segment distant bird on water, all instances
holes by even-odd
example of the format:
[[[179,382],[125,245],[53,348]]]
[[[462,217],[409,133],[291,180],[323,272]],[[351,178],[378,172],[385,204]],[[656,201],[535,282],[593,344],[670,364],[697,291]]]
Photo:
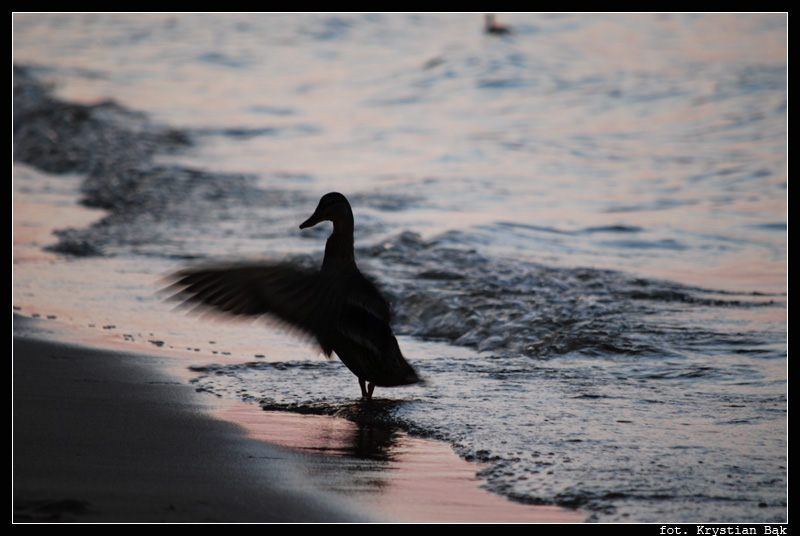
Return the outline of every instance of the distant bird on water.
[[[323,196],[313,214],[299,226],[304,229],[325,221],[333,222],[333,232],[327,240],[323,262],[320,271],[310,271],[287,263],[279,264],[256,263],[237,265],[188,268],[173,274],[174,283],[168,288],[183,303],[235,315],[260,316],[268,313],[316,340],[329,359],[333,351],[357,377],[364,399],[371,400],[375,386],[387,387],[413,384],[421,381],[415,370],[404,358],[390,326],[390,311],[388,303],[373,283],[358,271],[354,255],[354,221],[351,206],[342,194],[334,192]]]
[[[494,14],[485,14],[485,25],[484,27],[485,33],[496,35],[506,35],[512,33],[512,29],[508,26],[496,22]]]

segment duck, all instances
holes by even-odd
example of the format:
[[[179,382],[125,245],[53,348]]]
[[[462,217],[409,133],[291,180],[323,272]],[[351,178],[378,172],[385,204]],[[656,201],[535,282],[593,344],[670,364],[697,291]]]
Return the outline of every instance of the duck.
[[[322,197],[312,215],[300,224],[300,229],[306,229],[327,221],[334,225],[326,244],[322,266],[317,270],[311,270],[288,263],[254,263],[200,266],[183,269],[172,275],[172,298],[201,311],[237,316],[259,317],[265,314],[277,319],[299,334],[314,339],[328,359],[335,354],[357,378],[363,399],[371,401],[375,387],[392,387],[419,383],[423,380],[403,355],[390,324],[391,315],[389,303],[372,280],[361,273],[356,264],[354,249],[354,218],[351,205],[342,193],[332,192]]]
[[[485,19],[485,23],[484,27],[485,33],[495,35],[507,35],[512,33],[512,29],[508,26],[496,22],[494,14],[490,14],[486,13],[484,19]]]

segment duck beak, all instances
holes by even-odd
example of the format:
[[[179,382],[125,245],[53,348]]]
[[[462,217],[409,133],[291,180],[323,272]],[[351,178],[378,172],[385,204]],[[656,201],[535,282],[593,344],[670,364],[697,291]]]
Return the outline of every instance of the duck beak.
[[[304,229],[315,225],[323,221],[323,220],[316,210],[315,213],[310,217],[299,225],[300,229]]]

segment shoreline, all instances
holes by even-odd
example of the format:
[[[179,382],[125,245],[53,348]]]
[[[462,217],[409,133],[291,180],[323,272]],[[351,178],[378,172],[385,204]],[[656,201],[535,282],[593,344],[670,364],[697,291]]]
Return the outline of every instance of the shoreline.
[[[326,427],[313,417],[283,413],[271,415],[252,404],[222,401],[195,391],[188,383],[165,372],[172,364],[158,355],[101,349],[65,342],[51,322],[13,314],[13,522],[494,522],[571,523],[584,521],[587,515],[557,507],[517,504],[478,488],[477,467],[459,459],[445,444],[406,437],[390,466],[378,466],[320,450],[308,436],[330,436],[331,426],[347,428],[349,421],[335,419]]]
[[[192,388],[158,371],[159,357],[97,349],[49,340],[37,322],[14,314],[13,499],[14,521],[47,522],[369,522],[372,518],[328,496],[312,482],[302,481],[292,467],[306,462],[296,453],[246,438],[238,426],[210,417],[213,399],[204,401]]]
[[[350,522],[390,521],[413,522],[584,522],[589,515],[554,506],[522,505],[480,489],[479,466],[460,459],[447,444],[405,436],[387,467],[364,466],[318,442],[330,440],[330,431],[354,426],[350,420],[281,413],[275,420],[255,404],[221,400],[194,390],[179,354],[127,343],[128,337],[98,327],[94,334],[75,328],[89,319],[75,315],[74,304],[60,292],[34,285],[39,277],[55,277],[48,269],[20,287],[15,286],[13,324],[13,520],[23,522],[123,522],[127,521]],[[52,230],[97,217],[96,213],[73,205],[72,197],[65,194],[46,205],[36,198],[15,190],[14,237],[15,279],[20,267],[49,266],[59,258],[41,248],[52,241]],[[256,475],[270,475],[284,465],[292,468],[284,480],[263,482]],[[309,513],[304,495],[309,492],[320,507]],[[95,310],[90,321],[100,327],[106,319]],[[295,497],[287,502],[272,500],[275,493]],[[87,270],[86,278],[101,277],[102,271]],[[254,451],[246,459],[232,457],[244,450]],[[292,482],[294,475],[309,475],[306,481]],[[147,326],[126,327],[136,334]],[[319,470],[324,467],[325,481],[320,481]],[[89,285],[71,291],[89,292]],[[50,214],[43,223],[39,214]],[[180,315],[168,321],[181,322]]]

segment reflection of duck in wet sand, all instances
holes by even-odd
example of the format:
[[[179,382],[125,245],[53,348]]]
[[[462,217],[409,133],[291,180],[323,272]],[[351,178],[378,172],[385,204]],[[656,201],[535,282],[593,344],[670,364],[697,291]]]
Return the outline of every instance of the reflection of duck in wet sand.
[[[494,14],[485,14],[485,32],[489,34],[498,35],[506,35],[512,33],[512,29],[508,26],[496,22]]]
[[[234,315],[260,316],[270,314],[302,332],[315,338],[328,358],[333,351],[358,378],[363,397],[370,401],[375,386],[386,387],[413,384],[422,381],[403,356],[389,324],[390,314],[389,305],[373,283],[361,274],[355,263],[353,239],[354,223],[352,211],[347,199],[341,193],[329,193],[322,197],[313,215],[300,225],[301,229],[311,227],[323,221],[332,221],[334,230],[327,241],[321,271],[309,271],[290,264],[253,264],[191,268],[180,271],[174,275],[176,281],[169,290],[177,291],[174,297],[186,304]]]

